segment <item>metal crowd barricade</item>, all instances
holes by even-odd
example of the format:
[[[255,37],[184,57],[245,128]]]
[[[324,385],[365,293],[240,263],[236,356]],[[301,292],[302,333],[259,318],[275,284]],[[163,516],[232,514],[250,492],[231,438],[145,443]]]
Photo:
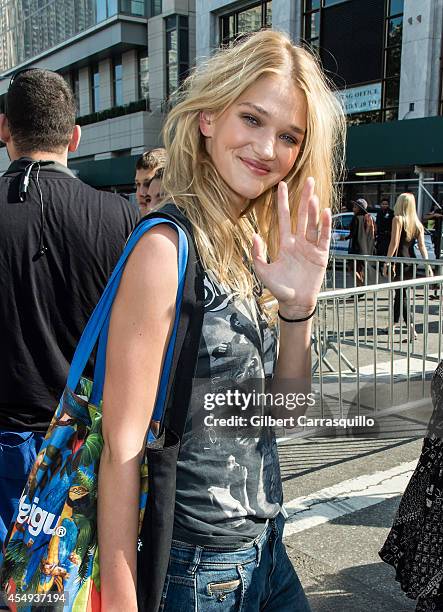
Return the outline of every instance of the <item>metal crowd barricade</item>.
[[[419,406],[425,402],[430,403],[428,383],[432,374],[442,357],[442,297],[443,275],[438,276],[386,282],[360,287],[348,287],[324,291],[319,295],[318,309],[313,328],[314,386],[319,394],[315,412],[323,417],[332,414],[340,418],[352,415],[374,415],[378,412],[414,405]],[[395,299],[400,310],[400,326],[395,330],[393,310]],[[403,303],[406,299],[407,322],[402,322]],[[367,258],[377,261],[391,261],[387,258]],[[397,259],[396,264],[410,261]],[[349,259],[346,255],[338,259]]]
[[[364,285],[376,285],[383,283],[397,281],[404,281],[404,276],[405,268],[412,268],[412,278],[416,278],[424,273],[425,266],[431,266],[435,274],[443,273],[443,260],[439,259],[430,259],[426,260],[417,258],[402,258],[363,255],[335,254],[330,257],[328,266],[323,285],[324,291],[350,287],[357,287],[357,262],[363,263],[363,270],[365,282]],[[395,264],[395,278],[392,272],[393,268],[392,265],[388,265],[388,273],[387,277],[383,276],[383,264]]]

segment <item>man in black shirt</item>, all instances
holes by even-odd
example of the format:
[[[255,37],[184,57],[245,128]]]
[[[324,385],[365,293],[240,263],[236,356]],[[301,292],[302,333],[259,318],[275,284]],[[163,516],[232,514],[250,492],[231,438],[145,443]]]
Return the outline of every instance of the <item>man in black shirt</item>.
[[[435,258],[438,259],[440,258],[441,248],[442,230],[443,210],[443,206],[438,204],[439,203],[434,202],[431,207],[430,211],[423,218],[424,222],[430,221],[434,221],[434,230],[432,236],[433,244],[434,246]]]
[[[387,256],[389,245],[391,238],[392,222],[394,215],[394,211],[390,208],[388,199],[384,197],[381,201],[381,209],[377,212],[376,221],[376,243],[377,255],[383,256]]]
[[[127,237],[137,222],[139,214],[135,207],[117,195],[98,191],[82,183],[67,167],[67,153],[76,151],[80,138],[80,127],[75,125],[75,105],[72,91],[61,76],[46,70],[29,69],[16,74],[11,81],[6,98],[6,113],[0,116],[0,139],[5,143],[12,163],[0,180],[0,275],[1,289],[0,314],[0,545],[5,536],[14,509],[65,384],[70,362],[82,331],[103,290],[124,246]]]

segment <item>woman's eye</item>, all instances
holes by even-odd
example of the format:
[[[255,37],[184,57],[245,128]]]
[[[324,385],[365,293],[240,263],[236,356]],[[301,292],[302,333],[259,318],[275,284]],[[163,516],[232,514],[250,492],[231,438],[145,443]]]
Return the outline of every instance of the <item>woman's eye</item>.
[[[293,145],[297,145],[299,144],[298,141],[291,136],[287,134],[286,134],[282,136],[282,139],[286,141],[289,144]]]
[[[251,125],[258,126],[259,124],[258,120],[253,116],[249,115],[243,115],[243,118],[246,122],[247,123]]]

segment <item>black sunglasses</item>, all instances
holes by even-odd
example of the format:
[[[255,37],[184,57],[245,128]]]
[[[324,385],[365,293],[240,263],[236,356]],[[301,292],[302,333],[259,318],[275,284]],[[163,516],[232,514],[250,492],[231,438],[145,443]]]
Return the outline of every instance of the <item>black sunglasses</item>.
[[[18,77],[24,73],[27,72],[39,70],[42,70],[42,68],[34,67],[25,67],[20,69],[13,73],[10,79],[7,92],[6,93],[4,99],[4,113],[7,114],[7,95],[9,92],[12,85],[17,78]],[[0,80],[3,80],[9,77],[5,76],[0,76]]]

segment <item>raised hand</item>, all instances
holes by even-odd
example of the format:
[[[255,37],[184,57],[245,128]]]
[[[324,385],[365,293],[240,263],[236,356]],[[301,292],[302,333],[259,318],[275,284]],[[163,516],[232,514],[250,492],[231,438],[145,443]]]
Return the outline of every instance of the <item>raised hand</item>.
[[[329,207],[320,213],[319,197],[314,193],[315,181],[310,176],[304,186],[298,211],[296,233],[292,234],[287,184],[280,181],[278,188],[278,216],[280,243],[278,257],[273,261],[267,264],[263,241],[258,234],[254,234],[252,255],[255,269],[258,277],[279,302],[279,308],[284,316],[299,318],[309,315],[314,310],[328,261],[331,232],[331,213]]]

